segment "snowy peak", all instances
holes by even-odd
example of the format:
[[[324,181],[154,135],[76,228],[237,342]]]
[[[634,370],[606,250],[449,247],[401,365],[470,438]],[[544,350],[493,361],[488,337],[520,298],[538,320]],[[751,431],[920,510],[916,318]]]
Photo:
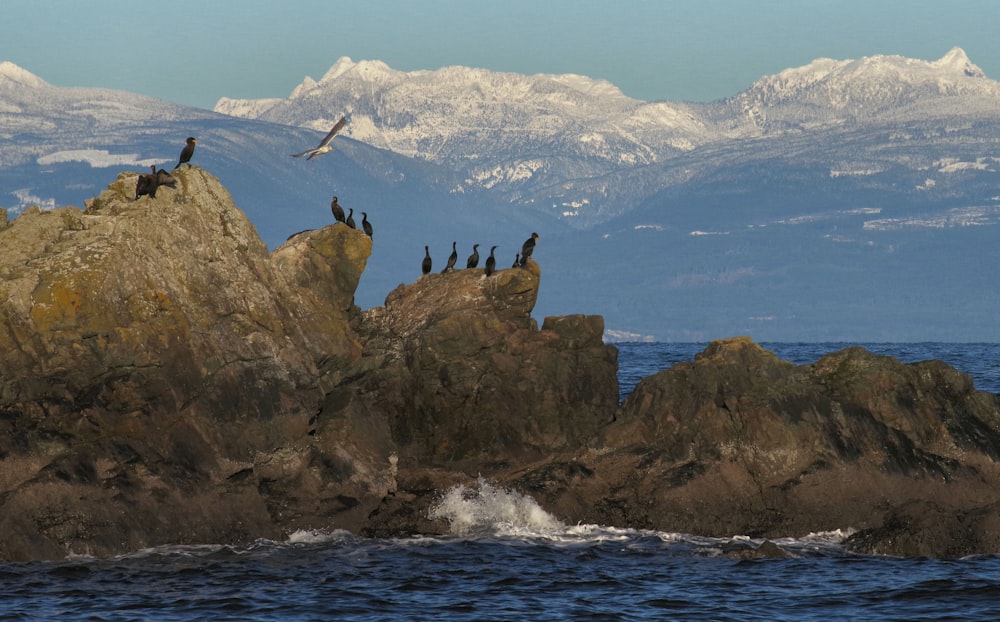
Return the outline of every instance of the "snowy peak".
[[[962,48],[958,47],[954,47],[940,59],[930,64],[940,69],[956,73],[960,73],[968,77],[981,78],[986,78],[985,73],[976,65],[972,63]]]
[[[49,86],[48,83],[37,76],[13,63],[6,61],[0,62],[0,85],[11,84],[21,85],[33,88],[43,88]]]
[[[878,55],[852,60],[818,59],[802,67],[792,68],[758,80],[750,88],[725,102],[733,115],[743,117],[744,128],[752,128],[751,133],[764,133],[875,119],[903,121],[922,117],[935,108],[956,107],[974,113],[1000,96],[1000,84],[987,78],[980,68],[973,64],[961,48],[955,47],[937,61],[927,61],[892,55]]]

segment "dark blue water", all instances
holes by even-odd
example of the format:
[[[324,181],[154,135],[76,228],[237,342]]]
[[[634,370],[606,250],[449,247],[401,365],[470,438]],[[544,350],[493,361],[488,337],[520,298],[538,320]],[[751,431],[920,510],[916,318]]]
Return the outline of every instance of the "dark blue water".
[[[162,547],[108,560],[77,558],[56,562],[0,565],[0,620],[517,620],[1000,620],[1000,555],[951,560],[865,556],[848,553],[840,545],[848,530],[775,541],[791,558],[743,560],[737,554],[761,543],[743,537],[711,538],[587,525],[564,525],[529,498],[480,482],[476,489],[444,491],[434,512],[454,525],[454,536],[372,541],[345,533],[298,532],[281,542],[261,541],[252,546]],[[909,362],[937,357],[972,375],[978,388],[996,392],[1000,383],[1000,346],[989,344],[878,344],[865,347]],[[622,393],[629,392],[637,379],[702,351],[704,344],[620,344]],[[783,358],[799,363],[811,362],[845,344],[763,344]]]

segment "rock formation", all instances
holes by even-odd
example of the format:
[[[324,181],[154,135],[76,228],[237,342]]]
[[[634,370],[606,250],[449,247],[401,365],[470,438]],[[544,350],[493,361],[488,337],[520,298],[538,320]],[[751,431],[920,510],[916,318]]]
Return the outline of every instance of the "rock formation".
[[[646,378],[623,404],[618,405],[617,350],[602,343],[603,321],[599,316],[531,317],[542,278],[538,263],[498,271],[462,270],[426,275],[389,293],[383,307],[361,311],[352,299],[373,244],[365,233],[338,224],[296,234],[271,254],[218,180],[196,166],[175,171],[176,185],[134,202],[137,173],[124,173],[86,208],[29,209],[0,230],[0,560],[52,559],[75,553],[106,556],[160,544],[240,542],[285,537],[294,530],[339,528],[373,536],[447,532],[427,510],[444,489],[484,478],[529,494],[561,520],[714,535],[791,536],[832,529],[855,528],[847,546],[862,552],[948,556],[1000,551],[1000,495],[996,488],[1000,451],[1000,397],[976,391],[968,377],[937,361],[909,365],[853,347],[800,367],[781,360],[745,337],[716,341],[696,358]],[[779,556],[773,543],[745,554]]]
[[[389,454],[359,458],[370,467],[349,485],[322,472],[312,478],[315,463],[351,459],[351,454],[330,437],[320,443],[308,434],[323,394],[317,382],[319,360],[344,362],[358,358],[362,350],[348,327],[349,301],[372,244],[365,235],[336,226],[300,235],[271,255],[218,180],[196,167],[177,171],[178,188],[161,187],[156,197],[133,202],[136,174],[124,174],[83,211],[71,207],[48,211],[29,209],[0,232],[0,413],[0,534],[0,559],[61,557],[70,552],[105,555],[168,542],[221,542],[280,536],[297,518],[282,513],[288,496],[310,495],[311,509],[328,519],[331,501],[364,490],[377,500],[391,487]],[[303,288],[300,283],[335,282],[336,286]],[[272,485],[294,476],[298,487]]]

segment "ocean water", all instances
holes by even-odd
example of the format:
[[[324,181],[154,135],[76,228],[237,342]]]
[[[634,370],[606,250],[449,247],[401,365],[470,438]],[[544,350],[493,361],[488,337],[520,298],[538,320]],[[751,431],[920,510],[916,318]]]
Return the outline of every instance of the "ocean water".
[[[855,555],[840,545],[851,528],[774,541],[790,555],[779,559],[742,559],[739,554],[762,543],[736,534],[726,538],[707,538],[675,533],[565,524],[527,497],[481,480],[474,486],[444,490],[432,513],[449,521],[453,533],[444,537],[365,539],[345,532],[301,531],[280,542],[261,540],[249,546],[166,546],[108,559],[77,557],[46,563],[0,564],[0,620],[186,620],[512,620],[1000,620],[1000,554],[949,560]],[[1000,384],[1000,344],[863,344],[871,350],[909,362],[937,357],[972,375],[978,388],[996,393]],[[703,350],[705,344],[619,344],[622,392],[626,395],[640,378]],[[762,344],[789,361],[810,362],[846,344]]]

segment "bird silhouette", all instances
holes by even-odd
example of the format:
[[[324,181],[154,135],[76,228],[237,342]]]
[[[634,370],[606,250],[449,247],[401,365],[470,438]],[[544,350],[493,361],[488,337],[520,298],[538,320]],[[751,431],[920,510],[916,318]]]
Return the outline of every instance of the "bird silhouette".
[[[479,244],[473,244],[473,253],[468,257],[467,262],[467,268],[477,268],[479,260],[478,248]]]
[[[512,268],[514,268],[519,267],[520,263],[519,261],[520,257],[520,253],[516,253],[514,263],[513,261]]]
[[[521,254],[520,265],[525,266],[528,259],[532,254],[539,236],[537,232],[533,232],[530,237],[524,243],[522,247]]]
[[[492,246],[491,249],[490,254],[485,262],[485,272],[486,276],[489,276],[495,272],[496,261],[494,255],[495,250],[499,246]]]
[[[194,137],[188,137],[186,140],[186,144],[180,154],[178,163],[174,168],[175,170],[183,164],[188,164],[190,167],[190,161],[193,155],[195,149],[195,145],[197,141]]]
[[[425,245],[425,256],[422,262],[422,274],[426,275],[430,273],[432,268],[432,261],[431,257],[429,253],[429,247]]]
[[[453,270],[458,258],[456,247],[456,242],[453,242],[453,249],[451,253],[448,258],[446,267],[442,271],[442,273],[448,272]]]
[[[363,217],[362,222],[362,227],[364,232],[371,238],[373,237],[373,229],[371,223],[368,221],[366,212],[362,212]]]
[[[345,213],[342,208],[339,204],[337,196],[333,196],[331,204],[331,210],[336,222],[346,223]]]
[[[356,229],[356,224],[353,218],[353,209],[349,207],[349,213],[345,221],[348,226],[353,229]]]
[[[346,117],[342,117],[333,127],[327,135],[322,140],[317,147],[302,152],[297,154],[293,154],[292,157],[301,157],[306,156],[307,161],[316,157],[325,154],[333,150],[331,143],[336,134],[343,129],[347,122]]]

